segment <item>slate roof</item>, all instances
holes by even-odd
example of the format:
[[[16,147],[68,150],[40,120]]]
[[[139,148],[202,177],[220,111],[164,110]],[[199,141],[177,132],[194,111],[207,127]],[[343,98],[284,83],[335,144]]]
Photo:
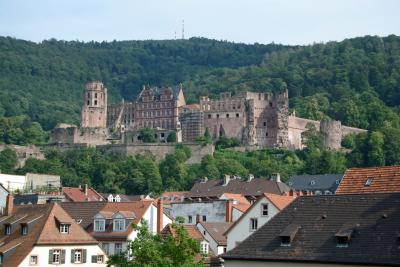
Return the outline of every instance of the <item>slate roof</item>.
[[[82,189],[77,187],[63,187],[62,190],[66,198],[73,202],[92,201],[102,201],[104,200],[102,196],[92,188],[88,188],[87,192],[87,196],[85,193],[83,187]]]
[[[35,245],[86,244],[95,244],[99,243],[88,234],[78,225],[73,222],[71,217],[56,203],[48,203],[50,204],[34,205],[14,206],[13,213],[11,216],[0,216],[0,225],[0,252],[9,255],[4,256],[4,262],[2,266],[18,266],[21,262],[30,252]],[[71,222],[69,234],[60,234],[57,222],[61,220]],[[11,235],[5,235],[5,223],[14,223],[13,229]],[[21,224],[28,224],[28,235],[22,235],[21,233]]]
[[[255,178],[250,181],[243,179],[231,179],[227,185],[224,185],[224,180],[209,180],[205,182],[199,182],[195,183],[190,191],[186,197],[189,198],[193,198],[212,197],[217,198],[225,193],[230,193],[241,194],[245,196],[261,196],[264,192],[281,195],[285,192],[291,191],[287,185],[283,183],[265,179]]]
[[[352,168],[347,170],[335,194],[367,193],[392,192],[400,192],[400,166],[387,166],[383,167],[359,168]],[[368,186],[367,181],[369,178],[371,182]]]
[[[199,222],[205,229],[210,236],[217,242],[218,246],[226,246],[227,244],[227,239],[225,235],[224,237],[224,234],[229,228],[232,224],[231,222]]]
[[[334,193],[336,190],[344,174],[323,174],[321,175],[296,175],[289,178],[288,185],[293,188],[297,190],[306,190],[314,192],[318,190],[323,193],[326,189]]]
[[[254,234],[249,237],[232,250],[221,256],[226,260],[232,259],[270,261],[311,262],[353,264],[400,265],[400,193],[386,194],[360,194],[309,196],[299,197],[262,227]],[[352,233],[348,247],[338,247],[336,236],[345,233]],[[281,246],[281,240],[280,235],[284,235],[289,233],[294,239],[289,246]]]

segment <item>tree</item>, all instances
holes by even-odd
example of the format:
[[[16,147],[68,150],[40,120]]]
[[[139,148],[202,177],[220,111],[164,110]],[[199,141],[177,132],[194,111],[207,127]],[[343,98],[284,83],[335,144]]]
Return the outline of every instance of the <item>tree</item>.
[[[154,129],[150,128],[143,128],[139,130],[139,135],[141,139],[144,143],[152,143],[156,142],[155,133]]]
[[[109,261],[107,262],[107,266],[128,267],[173,267],[177,266],[188,267],[199,267],[204,266],[202,261],[196,261],[195,256],[200,252],[200,248],[198,242],[189,237],[188,233],[180,223],[171,225],[175,233],[167,236],[153,235],[149,232],[147,221],[142,220],[140,225],[132,225],[138,234],[135,240],[131,241],[126,252],[120,255],[111,256]],[[129,254],[131,259],[126,256]]]
[[[173,143],[177,142],[177,136],[175,131],[174,131],[170,133],[167,138],[167,142],[169,143]]]
[[[302,142],[306,147],[306,151],[311,151],[317,149],[323,149],[324,145],[323,138],[319,132],[317,130],[314,124],[308,123],[306,126],[307,131],[305,131],[301,134]]]
[[[9,148],[5,148],[4,150],[0,152],[0,171],[3,173],[12,173],[17,163],[17,155],[15,151]]]

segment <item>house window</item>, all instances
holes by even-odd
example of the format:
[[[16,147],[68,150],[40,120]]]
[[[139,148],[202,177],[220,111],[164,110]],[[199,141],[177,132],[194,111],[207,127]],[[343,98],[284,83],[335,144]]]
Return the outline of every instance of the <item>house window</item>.
[[[109,243],[102,243],[102,248],[104,252],[108,255],[109,255]]]
[[[88,99],[87,104],[88,105],[90,105],[90,101]]]
[[[258,227],[258,219],[256,218],[250,218],[250,231],[256,231]]]
[[[104,263],[104,256],[102,255],[97,255],[97,263]]]
[[[94,103],[94,105],[97,105],[97,100],[95,100]]]
[[[60,224],[60,233],[64,234],[68,234],[69,232],[69,225],[67,224]]]
[[[104,232],[105,230],[105,220],[103,219],[96,219],[94,222],[94,231],[97,232]]]
[[[115,248],[114,250],[115,254],[121,254],[122,252],[122,243],[115,243]]]
[[[203,215],[202,217],[202,221],[206,222],[207,220],[207,219],[206,215]]]
[[[373,178],[369,177],[365,183],[365,186],[370,186],[372,184]]]
[[[280,237],[281,239],[281,246],[290,246],[291,244],[291,240],[290,236],[282,236]]]
[[[11,225],[5,225],[5,235],[10,235],[11,233]]]
[[[209,245],[208,243],[203,241],[201,244],[200,249],[202,254],[208,254],[209,252]]]
[[[74,250],[73,257],[73,263],[82,263],[82,250]]]
[[[192,223],[192,216],[188,216],[188,223]]]
[[[61,250],[57,249],[56,249],[52,251],[52,263],[55,264],[60,264],[60,258]]]
[[[27,235],[28,231],[28,226],[26,225],[22,225],[21,232],[22,230],[22,235]]]
[[[261,207],[261,215],[264,216],[268,216],[268,204],[262,204]]]
[[[38,263],[38,255],[31,255],[30,258],[29,264],[32,265],[37,265]]]
[[[125,229],[125,219],[114,219],[113,228],[114,231],[124,231]]]

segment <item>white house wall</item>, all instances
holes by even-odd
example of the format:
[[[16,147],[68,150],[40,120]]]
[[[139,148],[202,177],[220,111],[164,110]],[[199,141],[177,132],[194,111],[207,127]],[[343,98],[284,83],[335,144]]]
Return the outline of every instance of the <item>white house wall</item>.
[[[218,246],[217,242],[216,242],[206,230],[201,224],[197,224],[197,227],[203,236],[205,240],[209,242],[209,249],[216,255],[218,255],[224,253],[224,247],[222,246]]]
[[[59,265],[65,267],[75,266],[88,267],[105,267],[108,259],[103,250],[97,245],[62,245],[64,246],[56,245],[50,246],[35,246],[25,259],[20,263],[19,267],[24,267],[33,266],[29,264],[30,256],[33,255],[38,255],[38,264],[35,266],[46,267],[52,267],[57,266],[53,264],[49,264],[49,250],[56,249],[62,249],[66,250],[65,259],[65,264]],[[87,249],[87,256],[86,263],[77,264],[71,263],[71,249]],[[91,263],[91,259],[92,255],[104,255],[104,263]]]
[[[258,202],[254,205],[250,207],[248,211],[237,223],[229,232],[227,236],[227,252],[235,247],[236,247],[237,243],[242,241],[251,235],[255,231],[250,231],[250,218],[258,218],[258,229],[276,215],[279,211],[268,199],[264,198]],[[261,216],[261,204],[268,204],[268,216]]]
[[[196,215],[200,215],[200,222],[205,214],[207,222],[226,222],[226,201],[214,201],[212,202],[206,202],[184,203],[171,203],[172,217],[176,218],[176,217],[180,216],[185,219],[185,224],[191,224],[193,225],[196,224]],[[190,223],[189,222],[187,217],[192,216],[192,222]]]

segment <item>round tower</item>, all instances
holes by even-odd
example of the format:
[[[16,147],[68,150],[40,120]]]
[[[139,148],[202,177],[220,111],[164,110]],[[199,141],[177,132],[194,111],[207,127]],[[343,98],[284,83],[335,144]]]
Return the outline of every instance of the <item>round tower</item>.
[[[84,97],[84,102],[82,107],[81,116],[81,128],[106,128],[107,118],[107,90],[102,83],[98,81],[86,83]]]
[[[320,124],[320,132],[324,138],[324,142],[325,146],[331,149],[338,149],[341,147],[342,133],[342,126],[340,121],[334,121],[322,120]]]

